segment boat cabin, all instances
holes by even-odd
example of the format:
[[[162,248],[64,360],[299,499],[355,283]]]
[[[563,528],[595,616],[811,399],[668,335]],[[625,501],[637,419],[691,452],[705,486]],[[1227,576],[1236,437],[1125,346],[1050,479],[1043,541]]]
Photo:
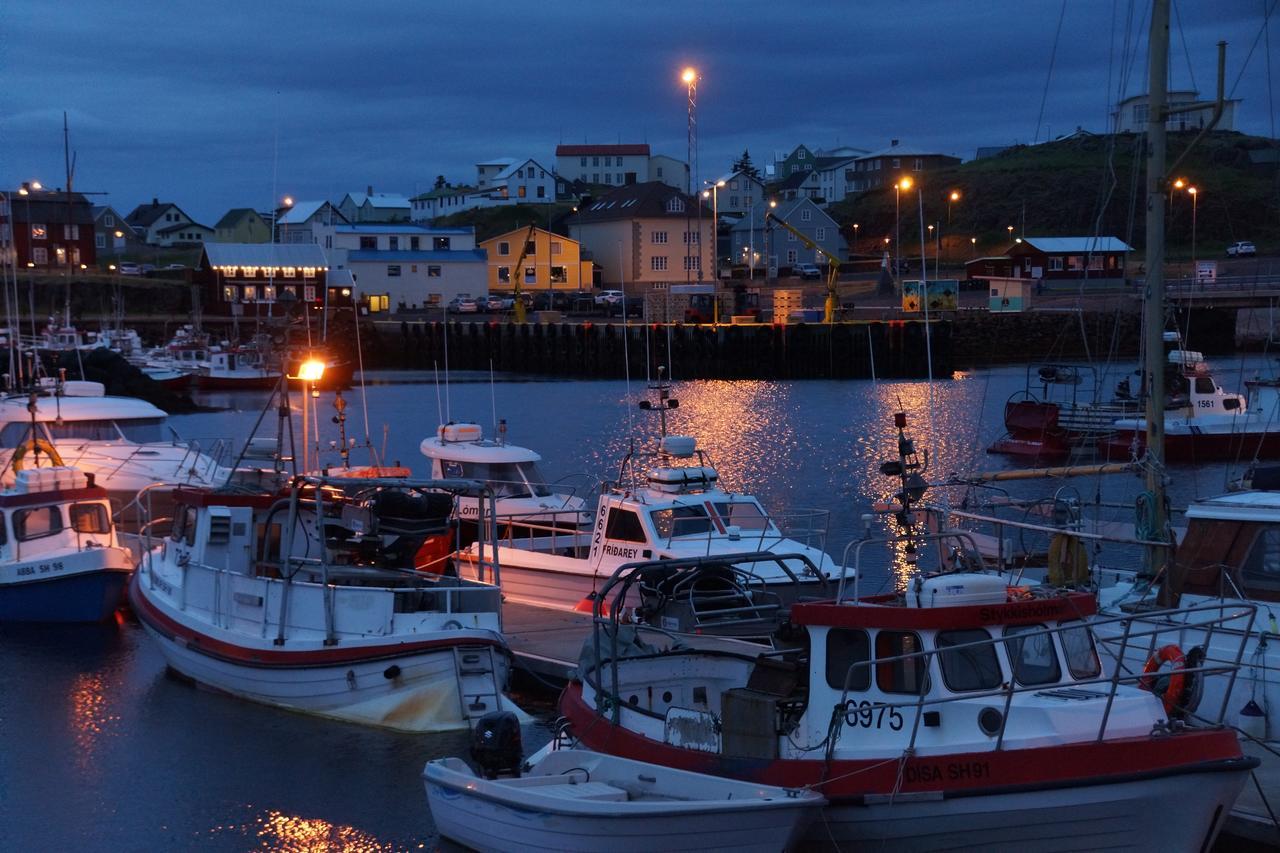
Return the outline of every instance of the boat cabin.
[[[33,561],[43,556],[117,545],[107,492],[93,484],[91,477],[72,467],[46,467],[21,470],[16,473],[14,487],[0,492],[0,559],[7,561]],[[20,567],[17,574],[58,571],[60,567],[56,562],[39,566]]]
[[[164,441],[166,413],[148,402],[136,398],[105,396],[102,384],[94,382],[68,381],[57,392],[41,394],[36,399],[36,438],[52,442],[73,442],[77,441],[147,443]],[[28,409],[29,395],[13,395],[0,402],[0,448],[12,449],[24,444],[31,438],[32,414]]]
[[[1273,470],[1264,470],[1254,475],[1253,490],[1232,493],[1192,503],[1186,511],[1187,530],[1175,554],[1175,562],[1167,582],[1161,585],[1158,600],[1161,606],[1179,606],[1183,594],[1280,602],[1280,476]]]
[[[538,465],[542,457],[532,450],[485,438],[479,424],[465,422],[457,423],[452,422],[438,427],[436,436],[423,439],[419,449],[431,462],[430,478],[444,480],[473,480],[487,483],[499,498],[549,497],[553,493]]]

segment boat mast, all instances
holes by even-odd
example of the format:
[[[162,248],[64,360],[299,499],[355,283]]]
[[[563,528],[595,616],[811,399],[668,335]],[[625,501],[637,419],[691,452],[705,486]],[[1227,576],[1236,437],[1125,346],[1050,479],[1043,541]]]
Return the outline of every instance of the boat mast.
[[[1164,431],[1165,390],[1163,381],[1164,261],[1167,73],[1170,9],[1169,0],[1153,0],[1149,36],[1149,67],[1146,184],[1147,201],[1145,242],[1146,264],[1143,323],[1144,347],[1144,376],[1146,384],[1146,437],[1145,482],[1150,502],[1147,519],[1152,529],[1138,532],[1143,538],[1165,542],[1168,525],[1165,496]],[[1164,568],[1170,552],[1168,546],[1154,546],[1150,549],[1148,570],[1153,576]]]

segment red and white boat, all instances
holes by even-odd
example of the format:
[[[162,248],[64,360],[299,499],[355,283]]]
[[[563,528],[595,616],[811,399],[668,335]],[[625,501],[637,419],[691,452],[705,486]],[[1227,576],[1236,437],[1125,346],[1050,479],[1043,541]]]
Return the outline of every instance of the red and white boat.
[[[823,817],[810,829],[809,842],[853,850],[880,843],[893,850],[1206,850],[1257,761],[1243,755],[1232,729],[1184,722],[1144,686],[1153,676],[1104,673],[1093,640],[1095,601],[1092,594],[1008,588],[1000,575],[966,572],[917,575],[902,593],[847,599],[843,587],[833,600],[795,604],[775,649],[756,656],[719,649],[648,645],[645,630],[597,618],[595,633],[584,648],[579,677],[562,696],[561,710],[582,747],[681,769],[816,791],[829,800]],[[657,563],[621,569],[601,596],[611,607]],[[1160,627],[1137,627],[1117,618],[1129,642],[1144,645],[1161,641]],[[1177,679],[1232,677],[1235,666],[1185,668]],[[1200,617],[1205,626],[1239,617],[1217,609]]]
[[[257,347],[247,346],[209,351],[207,362],[199,366],[194,373],[196,387],[202,390],[269,390],[279,384],[281,373],[279,369],[270,365],[266,353]]]
[[[451,498],[425,494],[423,489],[459,489],[431,481],[298,478],[287,492],[258,493],[180,490],[172,531],[145,554],[128,592],[131,606],[173,670],[205,686],[254,701],[341,720],[415,732],[466,728],[474,717],[514,707],[503,695],[509,674],[509,652],[501,634],[500,595],[497,585],[414,571],[413,557],[427,539],[450,536]],[[348,497],[355,489],[366,493],[359,501]]]

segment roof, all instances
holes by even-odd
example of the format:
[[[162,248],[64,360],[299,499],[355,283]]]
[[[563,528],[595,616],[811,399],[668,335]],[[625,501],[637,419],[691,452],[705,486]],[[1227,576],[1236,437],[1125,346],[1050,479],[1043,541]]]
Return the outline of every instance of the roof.
[[[788,175],[778,184],[777,189],[781,190],[792,189],[796,189],[803,185],[815,173],[807,170],[801,170]]]
[[[53,224],[64,224],[68,222],[68,214],[67,193],[55,190],[33,190],[24,196],[15,191],[6,197],[10,200],[9,211],[15,222],[31,222]],[[94,224],[94,217],[92,205],[85,196],[79,193],[71,192],[71,200],[70,221],[74,224]]]
[[[569,221],[577,224],[594,222],[667,217],[687,218],[690,212],[696,215],[698,202],[677,189],[663,183],[654,181],[624,186],[602,196],[572,216]],[[668,202],[674,198],[680,199],[685,205],[677,212],[667,211]],[[706,214],[709,218],[712,211],[703,205]]]
[[[350,286],[354,286],[354,274],[348,269],[331,269],[327,276],[327,284],[335,286],[340,286],[345,285]]]
[[[234,266],[261,267],[280,267],[327,268],[327,263],[323,250],[316,243],[206,243],[203,249],[209,266],[216,267]]]
[[[504,180],[513,176],[516,170],[521,169],[528,163],[532,163],[545,173],[550,173],[553,171],[547,169],[536,161],[530,158],[520,161],[514,161],[494,177],[494,180]]]
[[[236,208],[228,211],[215,225],[215,229],[234,228],[245,218],[251,216],[257,216],[260,220],[261,218],[253,208]]]
[[[65,421],[147,418],[164,418],[166,413],[147,401],[130,397],[104,396],[90,397],[64,396],[59,398],[40,396],[37,400],[36,418],[41,421],[52,421],[60,418]],[[27,411],[28,396],[16,395],[4,399],[0,409],[0,423],[29,422],[32,415]]]
[[[356,207],[362,207],[367,201],[372,207],[389,208],[409,208],[410,204],[408,199],[402,195],[385,193],[347,193],[345,198],[350,198]]]
[[[405,222],[388,224],[374,223],[351,224],[335,226],[334,230],[335,234],[399,234],[422,235],[469,235],[474,233],[474,227],[470,226],[462,227],[431,227],[414,223]]]
[[[476,166],[511,166],[517,162],[516,158],[508,157],[500,157],[478,162]]]
[[[1115,237],[1023,237],[1022,242],[1044,253],[1078,253],[1123,252],[1132,251],[1131,247]],[[1016,244],[1007,251],[1016,248]]]
[[[511,238],[527,234],[529,230],[527,225],[525,225],[508,231],[490,238],[480,241],[480,245],[485,245],[504,240],[510,241]],[[563,240],[577,244],[577,240],[548,230],[540,227],[535,227],[535,233],[540,233],[547,234],[552,240]]]
[[[298,201],[284,213],[279,215],[277,219],[277,224],[288,225],[305,223],[324,207],[329,202],[321,200],[322,201]],[[345,222],[345,218],[334,208],[334,212]]]
[[[148,228],[171,208],[178,208],[174,203],[161,203],[154,199],[151,204],[138,205],[126,218],[127,224]]]
[[[414,196],[413,201],[419,201],[428,200],[455,195],[465,195],[479,192],[478,188],[467,185],[460,186],[447,186]]]
[[[562,144],[557,146],[555,153],[557,157],[566,156],[620,155],[625,156],[650,156],[650,148],[648,144],[622,144],[608,145],[586,144],[578,145]]]
[[[481,249],[473,250],[447,250],[395,251],[373,250],[353,250],[348,253],[348,263],[365,262],[377,262],[381,263],[396,262],[449,262],[464,263],[487,262],[487,253]]]
[[[861,160],[872,159],[887,156],[907,156],[914,157],[937,156],[951,156],[934,149],[916,146],[899,144],[889,146],[873,152],[859,156],[853,159]]]
[[[202,229],[211,233],[214,229],[199,223],[192,221],[184,223],[180,223],[160,229],[156,232],[159,235],[167,235],[181,230],[193,228]]]
[[[743,171],[740,170],[727,173],[715,179],[718,182],[726,182],[740,177],[754,181],[759,184],[763,185],[763,181],[759,178],[749,175]]]

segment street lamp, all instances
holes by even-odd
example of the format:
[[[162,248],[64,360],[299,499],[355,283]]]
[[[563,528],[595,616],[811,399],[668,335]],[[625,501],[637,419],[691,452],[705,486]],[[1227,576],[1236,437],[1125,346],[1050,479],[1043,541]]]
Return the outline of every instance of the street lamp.
[[[1171,184],[1169,195],[1169,204],[1172,205],[1175,190],[1182,190],[1187,185],[1184,179],[1178,178]]]
[[[1193,277],[1198,278],[1196,242],[1196,216],[1198,197],[1198,189],[1194,186],[1189,186],[1186,191],[1191,195],[1193,202],[1193,224],[1192,231]]]
[[[959,191],[954,190],[949,193],[948,200],[948,227],[950,227],[952,220],[951,216],[952,212],[952,204],[961,199]]]
[[[688,165],[687,180],[687,193],[692,196],[695,176],[697,172],[696,157],[697,145],[696,104],[698,73],[696,69],[690,66],[683,69],[680,78],[687,88],[687,161]],[[691,279],[690,254],[692,246],[688,227],[690,223],[686,215],[686,282]],[[701,204],[698,202],[698,232],[700,241],[701,213]],[[701,265],[699,260],[699,280],[701,280]]]
[[[711,187],[710,191],[704,190],[702,195],[705,199],[709,194],[713,201],[713,268],[714,282],[718,283],[720,279],[718,269],[719,256],[718,251],[718,189],[726,185],[724,179],[703,182]]]
[[[1013,239],[1014,226],[1010,225],[1006,227],[1009,235],[1009,239]]]
[[[899,262],[900,228],[900,197],[901,191],[911,190],[912,182],[909,177],[904,177],[895,184],[895,217],[894,250],[894,276],[898,275],[900,267]]]
[[[854,241],[853,254],[856,255],[857,253],[858,237],[859,226],[860,227],[858,223],[854,223],[852,226],[854,233]]]
[[[304,386],[303,403],[303,431],[304,435],[302,469],[304,474],[310,472],[309,447],[310,438],[309,427],[309,404],[308,396],[318,396],[318,391],[314,385],[323,377],[325,366],[324,362],[309,356],[299,366],[297,375],[289,378],[302,382]]]

